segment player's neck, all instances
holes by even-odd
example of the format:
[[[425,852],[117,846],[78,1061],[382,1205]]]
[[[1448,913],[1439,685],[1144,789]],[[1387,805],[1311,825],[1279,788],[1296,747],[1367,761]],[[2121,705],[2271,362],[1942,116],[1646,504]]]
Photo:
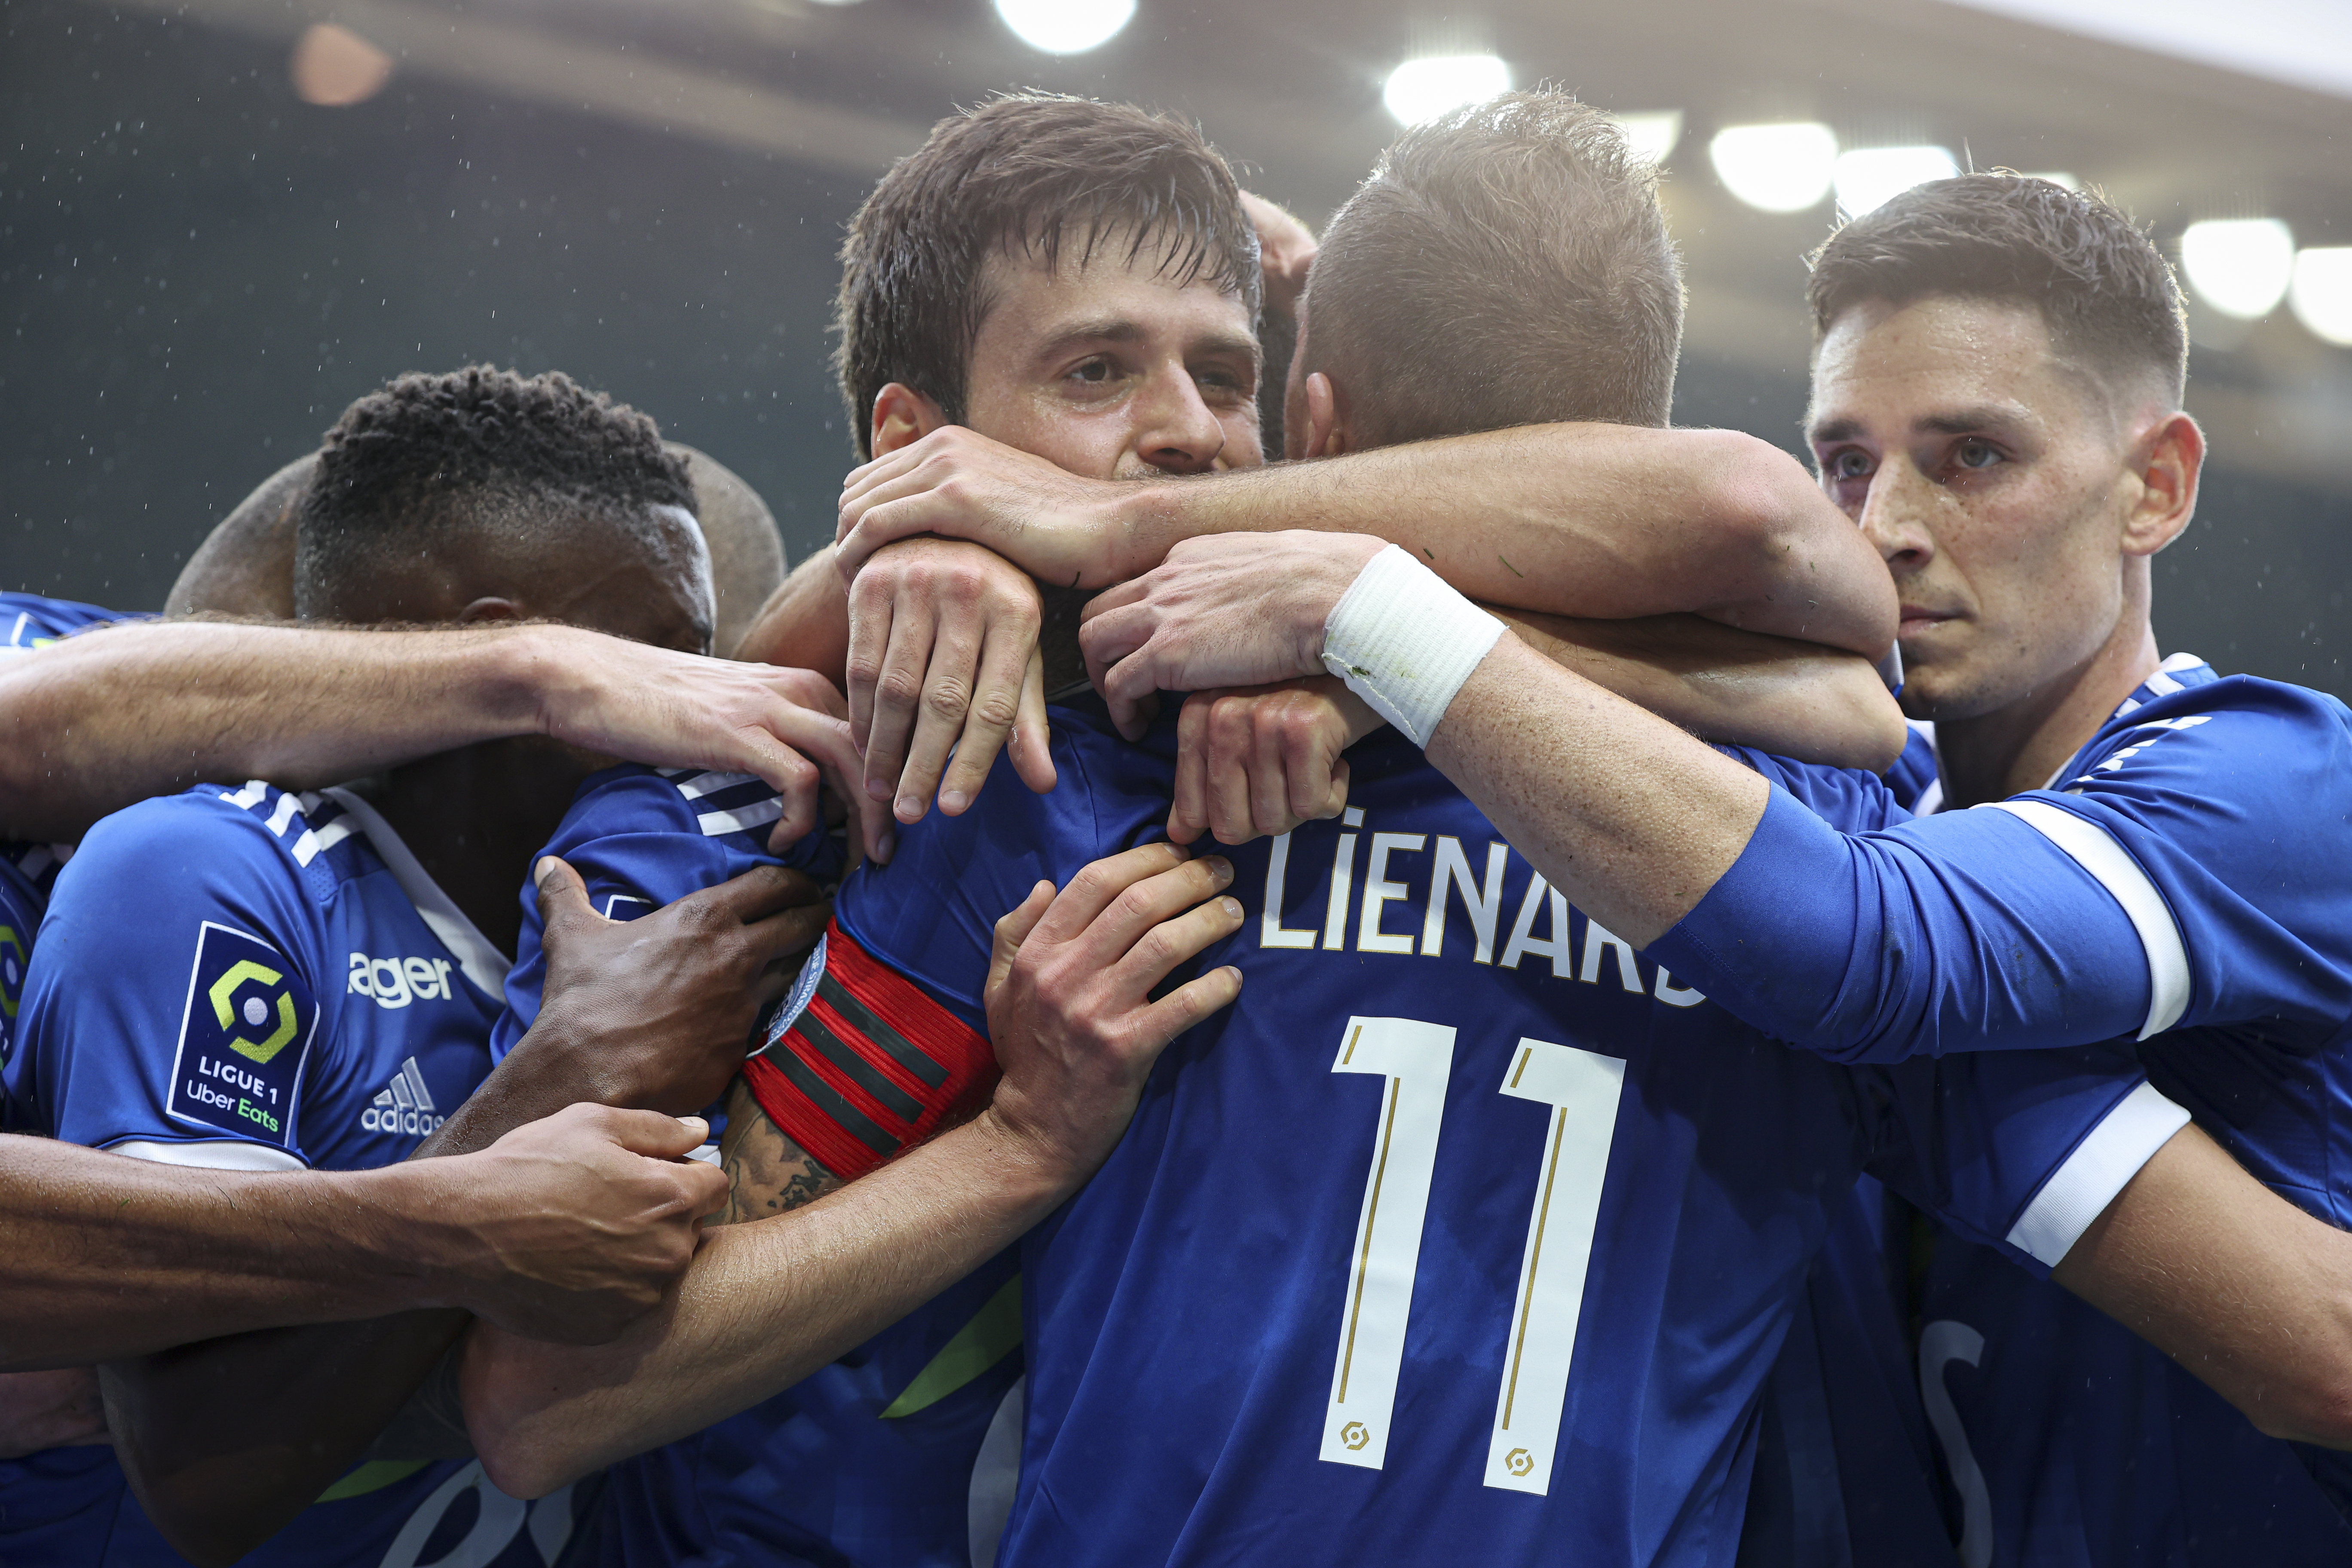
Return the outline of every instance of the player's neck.
[[[2127,606],[2114,633],[2083,663],[2004,707],[1971,718],[1937,721],[1937,744],[1946,806],[1959,809],[2042,787],[2161,662],[2144,605]]]
[[[582,754],[536,737],[488,742],[431,756],[370,783],[366,793],[430,877],[488,940],[509,956],[515,952],[521,921],[518,895],[530,871],[530,858],[552,837],[587,766]]]

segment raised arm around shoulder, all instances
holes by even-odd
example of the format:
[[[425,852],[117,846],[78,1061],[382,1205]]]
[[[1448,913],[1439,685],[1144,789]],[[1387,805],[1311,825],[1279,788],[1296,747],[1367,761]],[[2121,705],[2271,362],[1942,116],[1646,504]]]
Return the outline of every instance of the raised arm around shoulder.
[[[2269,1436],[2352,1449],[2352,1237],[2307,1214],[2258,1183],[2206,1134],[2191,1125],[2173,1136],[2093,1223],[2053,1271],[2053,1279],[2157,1346],[2239,1408]]]
[[[1875,668],[1860,655],[1729,626],[1691,614],[1622,620],[1576,619],[1498,609],[1521,639],[1546,657],[1707,741],[1749,746],[1798,761],[1882,773],[1899,757],[1908,734],[1902,713]]]
[[[1463,592],[1492,605],[1574,616],[1614,618],[1690,611],[1745,627],[1878,657],[1893,643],[1896,619],[1894,586],[1875,552],[1787,453],[1738,432],[1555,424],[1460,437],[1235,472],[1139,483],[1085,480],[956,426],[935,432],[852,473],[840,503],[838,568],[847,574],[889,540],[929,531],[985,543],[1044,581],[1094,588],[1141,575],[1185,538],[1296,529],[1374,535],[1414,551]]]
[[[783,842],[814,826],[820,774],[852,781],[858,769],[838,694],[804,670],[766,669],[640,645],[576,628],[548,625],[384,630],[204,622],[139,622],[83,635],[0,668],[0,837],[63,841],[77,838],[100,816],[198,782],[267,778],[289,788],[324,784],[448,749],[509,735],[544,733],[592,751],[658,765],[700,765],[758,773],[787,796]],[[885,816],[868,812],[877,833]]]

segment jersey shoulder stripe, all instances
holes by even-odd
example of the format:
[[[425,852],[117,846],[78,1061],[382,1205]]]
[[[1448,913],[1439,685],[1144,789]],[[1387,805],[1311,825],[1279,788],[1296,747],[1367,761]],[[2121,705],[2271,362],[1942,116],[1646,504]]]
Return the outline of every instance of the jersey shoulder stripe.
[[[696,827],[707,837],[746,832],[779,819],[783,812],[781,798],[773,788],[755,774],[693,769],[660,770],[692,808]]]

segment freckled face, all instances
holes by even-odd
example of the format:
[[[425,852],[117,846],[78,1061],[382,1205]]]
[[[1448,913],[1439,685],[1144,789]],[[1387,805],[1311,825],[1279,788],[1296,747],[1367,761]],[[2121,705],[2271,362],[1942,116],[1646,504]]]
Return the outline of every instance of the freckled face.
[[[1899,590],[1906,710],[1921,718],[1965,719],[2006,706],[2087,660],[2113,632],[2123,608],[2122,537],[2135,489],[2119,419],[2084,375],[2057,359],[2041,315],[2030,306],[1933,295],[1900,307],[1869,301],[1842,314],[1821,342],[1808,429],[1823,488],[1883,553]]]

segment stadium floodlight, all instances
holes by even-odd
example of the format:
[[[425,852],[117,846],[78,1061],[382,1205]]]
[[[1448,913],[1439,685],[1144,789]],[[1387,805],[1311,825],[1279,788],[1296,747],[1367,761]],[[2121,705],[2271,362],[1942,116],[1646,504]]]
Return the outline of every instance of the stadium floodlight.
[[[1426,57],[1403,61],[1389,74],[1382,92],[1383,101],[1390,113],[1403,125],[1418,125],[1436,119],[1454,109],[1489,99],[1508,90],[1511,85],[1508,65],[1498,57],[1485,54]]]
[[[2304,248],[2295,258],[2289,296],[2294,315],[2313,334],[2335,345],[2352,347],[2352,247]]]
[[[1007,26],[1028,46],[1045,53],[1063,56],[1083,53],[1101,46],[1120,32],[1135,15],[1136,0],[994,0],[995,9]]]
[[[1832,168],[1838,206],[1851,218],[1868,213],[1900,193],[1924,183],[1950,177],[1959,173],[1950,150],[1940,146],[1918,145],[1851,150],[1839,154]]]
[[[1709,155],[1719,179],[1734,196],[1754,208],[1773,213],[1797,213],[1817,205],[1831,190],[1838,153],[1837,140],[1830,127],[1817,122],[1780,122],[1727,127],[1718,132],[1709,145]]]
[[[1622,130],[1635,158],[1644,163],[1662,164],[1680,141],[1684,120],[1683,112],[1678,110],[1617,114],[1612,117]]]
[[[2294,249],[2291,229],[2279,220],[2261,218],[2194,222],[2183,232],[2179,247],[2183,267],[2195,291],[2209,306],[2226,316],[2251,321],[2268,315],[2287,294],[2294,270]]]

